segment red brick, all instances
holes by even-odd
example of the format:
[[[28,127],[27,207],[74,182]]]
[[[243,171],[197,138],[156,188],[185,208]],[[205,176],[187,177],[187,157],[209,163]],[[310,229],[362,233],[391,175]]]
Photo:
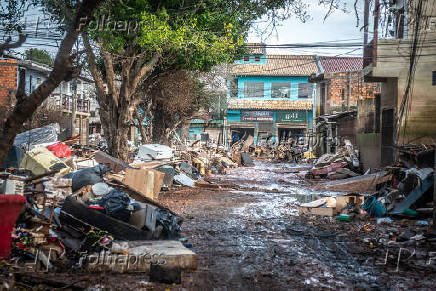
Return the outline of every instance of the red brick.
[[[13,59],[0,59],[0,106],[9,106],[10,98],[9,98],[11,90],[16,90],[17,84],[17,71],[18,61]]]

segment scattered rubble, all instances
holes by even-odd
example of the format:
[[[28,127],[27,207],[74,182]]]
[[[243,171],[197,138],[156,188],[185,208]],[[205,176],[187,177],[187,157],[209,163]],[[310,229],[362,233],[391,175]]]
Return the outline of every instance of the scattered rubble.
[[[192,244],[179,242],[183,218],[157,202],[161,191],[184,186],[217,189],[222,186],[202,180],[210,173],[225,173],[226,169],[237,167],[242,164],[253,165],[252,157],[242,152],[236,153],[237,159],[222,148],[201,141],[187,146],[170,147],[158,144],[142,145],[133,152],[130,164],[113,157],[104,152],[104,147],[95,140],[92,148],[80,146],[76,137],[61,142],[55,125],[20,134],[0,173],[0,206],[5,214],[1,224],[1,256],[11,269],[19,269],[33,261],[39,262],[31,268],[64,271],[72,268],[79,271],[147,272],[159,282],[176,280],[162,279],[161,272],[155,268],[156,264],[169,272],[169,267],[188,270],[197,268],[195,253],[188,249]],[[133,267],[120,264],[102,264],[98,258],[102,253],[106,256],[129,255],[136,258],[145,252],[159,254],[158,262],[154,262],[154,256],[148,257]]]
[[[433,168],[428,166],[420,151],[414,156],[407,151],[402,163],[373,172],[362,171],[357,152],[348,140],[333,154],[325,154],[317,158],[312,150],[291,140],[275,145],[268,143],[254,147],[250,137],[233,145],[230,152],[206,139],[172,147],[156,144],[146,144],[132,150],[130,164],[108,155],[102,148],[79,146],[76,137],[62,142],[53,137],[56,127],[51,126],[46,129],[27,132],[29,143],[25,144],[23,136],[19,137],[0,173],[0,206],[5,218],[1,223],[1,256],[12,270],[21,268],[31,261],[38,262],[32,268],[61,271],[70,269],[97,272],[107,271],[120,273],[147,272],[157,282],[180,282],[180,270],[192,270],[197,268],[196,254],[188,249],[193,245],[181,236],[183,217],[158,202],[159,196],[166,191],[183,187],[208,190],[237,189],[236,185],[215,183],[209,178],[209,174],[226,174],[230,169],[243,166],[255,167],[255,159],[267,159],[271,162],[305,163],[299,166],[272,170],[275,174],[284,175],[276,182],[286,184],[286,175],[294,175],[302,184],[319,191],[335,191],[343,193],[300,204],[299,211],[300,216],[330,217],[337,224],[361,224],[371,246],[405,243],[428,243],[436,241],[436,234],[430,231],[433,208],[432,196],[434,177]],[[126,255],[137,258],[143,252],[160,254],[156,262],[152,256],[134,266],[100,263],[101,257]],[[398,223],[410,225],[407,230],[396,230]],[[377,239],[369,235],[377,232]],[[37,139],[34,132],[41,134]],[[382,234],[381,229],[390,231]]]

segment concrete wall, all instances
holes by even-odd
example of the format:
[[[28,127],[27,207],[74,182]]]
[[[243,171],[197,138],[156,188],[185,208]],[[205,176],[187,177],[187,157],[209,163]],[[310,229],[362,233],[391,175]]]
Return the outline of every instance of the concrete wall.
[[[210,138],[215,140],[218,141],[220,133],[222,133],[222,129],[220,128],[205,128],[205,132],[209,134]]]
[[[420,56],[417,60],[416,71],[411,85],[410,98],[410,109],[407,121],[406,136],[401,135],[399,139],[399,143],[434,143],[436,136],[436,113],[436,86],[432,85],[432,72],[436,70],[436,46],[432,43],[436,37],[436,0],[428,0],[423,2],[423,17],[421,17],[421,24],[418,35],[420,40],[418,54]],[[387,83],[382,84],[382,107],[388,108],[392,104],[396,109],[396,113],[400,112],[400,108],[407,83],[410,61],[411,50],[415,25],[413,9],[415,9],[418,1],[411,1],[412,7],[408,14],[409,24],[407,30],[407,37],[404,39],[379,39],[377,47],[377,60],[372,72],[372,77],[383,77],[390,78]],[[402,126],[404,129],[404,122]]]
[[[365,171],[369,168],[374,169],[380,167],[381,159],[381,138],[380,133],[361,133],[356,135],[358,147],[360,155],[360,161],[362,164],[362,166]]]

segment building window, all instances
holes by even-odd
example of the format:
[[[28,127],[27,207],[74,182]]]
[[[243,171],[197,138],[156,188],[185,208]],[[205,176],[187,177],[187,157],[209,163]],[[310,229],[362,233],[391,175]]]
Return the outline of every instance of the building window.
[[[248,62],[249,60],[249,56],[244,56],[244,61]]]
[[[260,62],[260,56],[255,56],[254,60],[257,62]]]
[[[290,98],[291,87],[291,83],[285,82],[273,82],[271,85],[271,97],[274,98]]]
[[[436,71],[433,71],[432,74],[432,85],[435,86],[436,86]]]
[[[247,98],[263,98],[264,96],[264,83],[262,82],[245,82],[244,85],[244,97]]]
[[[307,98],[312,97],[312,92],[313,84],[309,83],[299,83],[298,86],[298,98]]]
[[[37,77],[36,82],[37,85],[40,85],[41,83],[41,78]]]
[[[238,95],[238,79],[236,78],[232,78],[230,81],[230,97],[232,98],[236,98]]]

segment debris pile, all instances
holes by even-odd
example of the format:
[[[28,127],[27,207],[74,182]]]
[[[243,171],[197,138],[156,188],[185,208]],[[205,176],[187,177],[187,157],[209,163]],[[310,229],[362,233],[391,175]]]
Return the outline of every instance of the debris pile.
[[[359,161],[356,154],[350,141],[345,140],[345,145],[337,150],[336,154],[324,154],[314,162],[314,167],[307,173],[306,177],[310,179],[318,178],[326,178],[331,180],[335,180],[358,176],[359,166]]]
[[[11,270],[22,270],[31,266],[27,271],[48,270],[65,271],[70,269],[100,271],[104,270],[120,272],[142,271],[149,272],[151,264],[164,264],[186,269],[196,269],[196,255],[179,241],[181,234],[182,217],[157,202],[159,191],[176,186],[177,181],[181,185],[186,185],[185,179],[192,179],[191,187],[201,179],[201,157],[197,157],[188,163],[175,156],[173,149],[160,145],[144,145],[139,148],[134,163],[129,164],[111,156],[104,152],[78,145],[75,138],[60,143],[55,125],[43,130],[38,129],[21,134],[16,141],[0,171],[0,207],[3,214],[1,224],[0,255]],[[107,256],[121,254],[135,256],[143,255],[139,251],[145,251],[149,254],[159,254],[159,262],[155,262],[152,255],[134,265],[96,263],[92,260],[102,252]],[[228,159],[226,167],[235,166],[232,161]]]
[[[2,219],[1,258],[10,258],[7,264],[13,269],[19,269],[33,261],[32,269],[64,271],[71,269],[79,270],[124,272],[149,271],[152,264],[164,264],[183,269],[196,269],[196,255],[183,245],[191,245],[180,239],[183,218],[158,202],[160,192],[183,186],[215,189],[221,187],[204,179],[209,173],[225,173],[227,169],[253,164],[250,155],[243,153],[233,154],[216,145],[201,141],[196,141],[189,145],[180,145],[173,148],[158,144],[145,144],[131,150],[132,162],[127,163],[106,153],[104,141],[99,135],[93,136],[91,147],[79,145],[77,136],[63,142],[57,125],[51,125],[44,128],[32,130],[19,135],[0,172],[0,206],[6,218]],[[103,254],[107,256],[120,255],[140,256],[143,252],[159,254],[159,262],[154,262],[153,255],[135,265],[103,264],[97,259],[96,265],[93,260]]]
[[[423,168],[417,166],[417,159],[403,159],[395,166],[386,167],[384,171],[373,174],[358,176],[338,181],[334,181],[317,185],[318,189],[334,189],[333,185],[341,190],[350,191],[346,196],[326,197],[307,203],[300,204],[299,213],[335,217],[337,221],[353,222],[362,228],[362,242],[368,244],[370,248],[379,248],[382,252],[387,246],[391,249],[411,247],[418,252],[418,257],[408,263],[418,268],[434,268],[434,266],[425,265],[419,257],[433,250],[436,239],[436,232],[432,230],[434,203],[433,196],[434,172],[433,165],[435,160],[418,161]],[[433,151],[428,157],[434,157]]]

